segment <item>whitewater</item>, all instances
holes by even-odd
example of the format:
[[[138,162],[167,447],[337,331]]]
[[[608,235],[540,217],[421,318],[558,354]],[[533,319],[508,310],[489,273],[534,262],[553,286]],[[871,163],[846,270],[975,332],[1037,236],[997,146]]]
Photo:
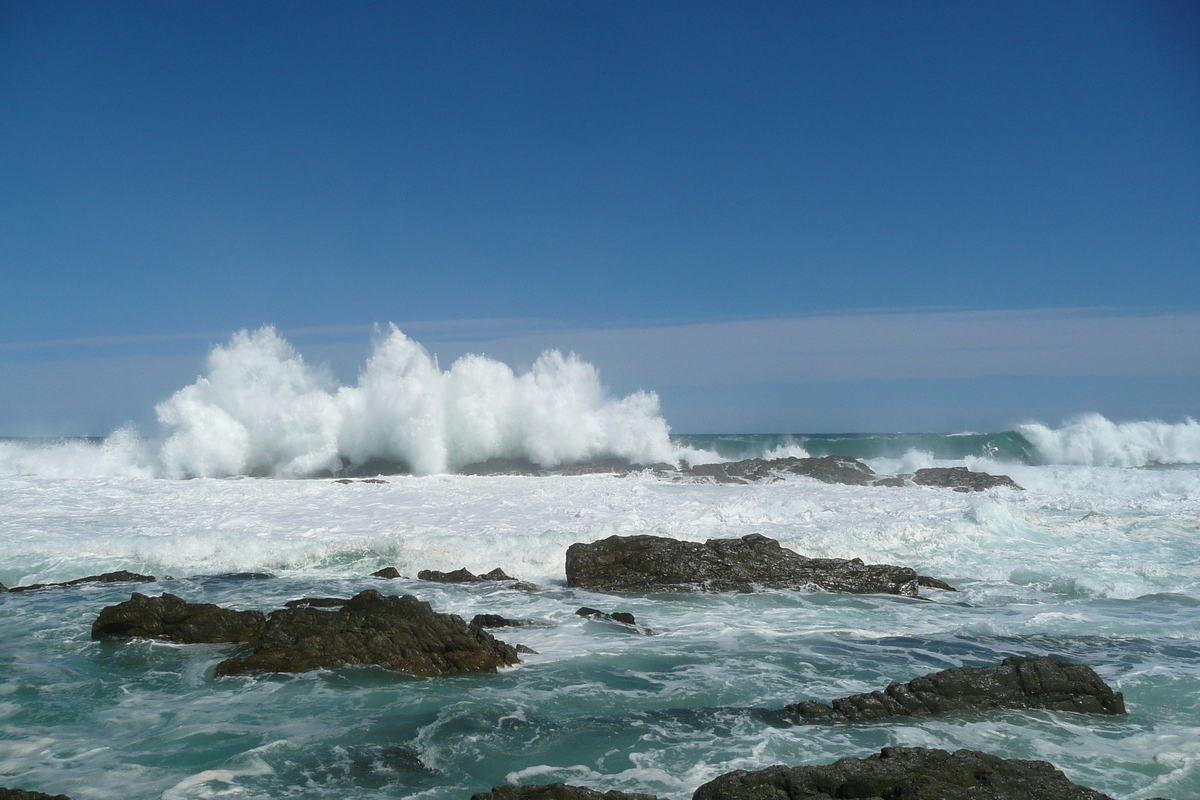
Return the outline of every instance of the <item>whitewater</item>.
[[[0,785],[92,798],[465,798],[497,784],[565,782],[684,799],[700,784],[729,770],[826,762],[896,744],[959,748],[1051,761],[1073,780],[1124,800],[1200,798],[1200,428],[1194,420],[1117,422],[1089,414],[1054,427],[1032,421],[1001,432],[828,435],[673,435],[651,392],[611,398],[593,366],[575,355],[547,352],[525,374],[478,355],[446,368],[396,328],[383,329],[355,384],[340,386],[270,328],[237,334],[211,353],[205,375],[158,405],[161,429],[148,435],[125,429],[103,440],[0,440],[0,582],[10,587],[125,569],[160,576],[160,582],[0,594]],[[89,628],[99,610],[137,591],[266,612],[302,596],[347,596],[366,588],[418,597],[465,619],[487,611],[538,623],[496,635],[539,651],[497,675],[416,680],[369,668],[217,680],[211,674],[232,646],[92,642]],[[954,584],[959,593],[923,590],[924,598],[789,591],[722,595],[602,595],[565,587],[564,556],[570,544],[644,532],[693,542],[761,533],[807,555],[906,565]],[[781,727],[756,711],[876,689],[949,666],[994,664],[1007,655],[1051,654],[1088,664],[1127,699],[1128,716],[1101,718],[1043,710],[855,724]],[[621,475],[465,476],[462,467],[491,459],[520,459],[549,469],[607,459],[650,465],[831,453],[862,458],[883,476],[930,466],[963,466],[1012,477],[1023,489],[964,494],[938,488],[828,485],[797,476],[766,483],[725,486],[648,470]],[[541,587],[535,592],[414,580],[420,569],[497,568]],[[657,635],[643,636],[574,615],[579,606],[631,612]],[[387,565],[410,577],[388,581],[368,576]],[[338,482],[339,476],[367,474],[383,482]]]

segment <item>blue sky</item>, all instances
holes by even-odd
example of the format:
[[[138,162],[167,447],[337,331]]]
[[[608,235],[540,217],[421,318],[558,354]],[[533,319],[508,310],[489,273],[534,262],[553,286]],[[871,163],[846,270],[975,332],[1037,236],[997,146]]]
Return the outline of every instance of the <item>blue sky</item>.
[[[447,360],[473,349],[525,365],[545,346],[573,348],[597,364],[614,391],[655,389],[677,430],[879,430],[984,427],[1095,410],[1121,417],[1200,415],[1200,11],[1187,2],[937,3],[245,3],[0,3],[0,434],[104,433],[126,420],[153,426],[153,404],[196,377],[208,347],[237,329],[275,323],[307,355],[352,381],[374,323],[396,322]],[[995,337],[964,356],[956,338],[982,329]],[[822,348],[780,347],[779,342],[827,342]]]

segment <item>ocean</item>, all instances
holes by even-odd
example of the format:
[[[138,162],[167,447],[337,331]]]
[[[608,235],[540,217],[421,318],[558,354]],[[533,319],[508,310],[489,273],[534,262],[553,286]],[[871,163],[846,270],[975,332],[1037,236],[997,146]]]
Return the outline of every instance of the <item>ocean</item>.
[[[563,782],[684,799],[700,784],[729,770],[822,763],[898,745],[977,749],[1005,757],[1048,759],[1075,781],[1119,798],[1200,798],[1200,426],[1195,421],[1116,423],[1092,414],[1055,427],[1032,424],[1001,432],[816,435],[672,435],[651,394],[609,399],[590,364],[551,353],[522,376],[488,359],[463,360],[446,370],[398,332],[382,339],[355,386],[336,386],[266,328],[215,350],[206,376],[158,406],[164,430],[152,438],[124,430],[104,439],[0,440],[0,581],[9,587],[125,569],[160,576],[158,583],[93,585],[0,595],[0,785],[101,800],[149,798],[466,798],[498,784]],[[418,679],[367,668],[214,679],[213,670],[236,646],[91,641],[90,626],[100,610],[138,591],[267,612],[301,596],[347,596],[367,588],[418,597],[466,619],[487,611],[537,624],[493,633],[538,651],[500,674]],[[782,591],[741,594],[604,595],[565,587],[566,547],[615,535],[652,534],[690,541],[765,534],[802,554],[908,566],[957,586],[958,593],[922,589],[923,598]],[[854,724],[784,725],[762,710],[871,690],[951,666],[995,664],[1006,656],[1042,653],[1088,664],[1125,697],[1129,715],[1108,718],[1047,711],[1011,711]],[[625,475],[465,476],[459,468],[489,458],[521,458],[548,467],[615,457],[639,463],[712,461],[808,454],[856,456],[883,476],[946,465],[1009,475],[1022,487],[966,494],[938,488],[829,485],[804,477],[732,486],[641,471]],[[441,584],[414,580],[420,569],[497,568],[541,587],[529,593],[489,584]],[[653,637],[574,614],[580,606],[633,613]],[[367,463],[381,464],[382,482],[338,483],[336,477]],[[391,581],[369,576],[387,565],[410,577]]]

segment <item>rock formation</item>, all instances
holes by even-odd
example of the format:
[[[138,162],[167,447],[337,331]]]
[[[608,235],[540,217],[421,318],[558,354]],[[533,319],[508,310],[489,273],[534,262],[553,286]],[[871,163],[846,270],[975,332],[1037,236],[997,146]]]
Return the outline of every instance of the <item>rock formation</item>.
[[[948,468],[927,468],[917,470],[912,476],[913,483],[919,485],[946,488],[951,488],[955,491],[963,493],[981,491],[996,487],[1005,487],[1023,491],[1023,487],[1016,484],[1010,477],[1003,475],[993,475],[981,472],[973,472],[966,467],[952,467]]]
[[[181,643],[209,643],[246,642],[264,626],[265,618],[261,611],[232,611],[210,603],[193,604],[167,592],[156,598],[134,592],[130,600],[102,609],[92,628],[92,639],[133,638],[148,638]]]
[[[610,614],[590,607],[581,607],[575,612],[577,616],[581,616],[586,618],[617,623],[624,627],[645,635],[653,635],[652,629],[639,627],[633,614],[626,612],[614,612]]]
[[[916,716],[1001,709],[1029,708],[1107,714],[1124,714],[1123,695],[1112,690],[1090,667],[1051,657],[1009,657],[998,666],[953,668],[922,676],[905,684],[893,683],[883,690],[836,699],[829,705],[810,700],[787,706],[781,712],[793,722],[867,721],[899,716]]]
[[[566,556],[567,586],[606,592],[749,591],[760,589],[799,589],[815,587],[828,591],[863,593],[885,593],[916,597],[920,578],[912,568],[883,565],[867,565],[860,559],[809,558],[782,547],[778,542],[756,533],[737,539],[713,539],[701,544],[648,535],[614,536],[589,544],[577,543],[569,546]]]
[[[365,590],[330,612],[310,605],[272,611],[260,633],[250,641],[254,653],[220,662],[216,670],[217,676],[274,672],[299,672],[320,668],[335,668],[350,665],[373,665],[417,676],[448,675],[471,672],[496,672],[498,668],[519,663],[516,648],[497,640],[480,628],[469,628],[459,616],[435,613],[430,605],[412,596],[385,596],[374,590]]]
[[[680,474],[711,478],[720,483],[749,483],[791,475],[807,476],[823,482],[853,485],[869,485],[876,474],[871,468],[859,460],[841,456],[831,455],[820,457],[765,459],[757,458],[731,462],[696,465],[684,468]]]
[[[548,785],[534,785],[520,786],[506,785],[493,788],[490,792],[475,794],[470,800],[659,800],[655,796],[635,793],[627,793],[616,791],[601,792],[583,787],[557,783]]]
[[[68,796],[60,794],[58,795],[50,795],[40,792],[0,787],[0,800],[72,800]]]
[[[156,582],[155,576],[143,575],[127,571],[118,571],[89,576],[65,582],[55,583],[35,584],[24,586],[11,587],[10,592],[22,592],[42,589],[67,587],[90,583],[139,582]]]

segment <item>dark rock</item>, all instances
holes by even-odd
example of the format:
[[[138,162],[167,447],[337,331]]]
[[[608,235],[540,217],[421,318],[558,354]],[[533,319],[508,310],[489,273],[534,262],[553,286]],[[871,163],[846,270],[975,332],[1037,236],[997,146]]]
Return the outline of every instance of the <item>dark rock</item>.
[[[388,484],[389,482],[380,478],[365,478],[360,480],[361,483],[368,484]]]
[[[470,572],[465,567],[449,572],[445,572],[434,570],[422,570],[418,572],[418,579],[426,581],[449,583],[457,583],[480,582],[484,579]]]
[[[756,533],[737,539],[713,539],[701,544],[648,535],[616,536],[588,544],[578,543],[569,546],[566,556],[567,586],[607,592],[749,591],[760,589],[799,589],[815,587],[829,591],[896,594],[917,597],[919,576],[911,568],[886,565],[866,565],[859,559],[809,558],[782,547],[778,542]]]
[[[766,459],[758,458],[732,462],[696,465],[682,469],[680,474],[711,478],[720,483],[748,483],[777,478],[787,474],[811,477],[823,482],[853,485],[868,485],[875,475],[874,471],[863,462],[847,457],[832,455],[820,457]]]
[[[355,482],[354,480],[350,479],[342,478],[344,479],[338,479],[333,481],[333,483],[345,485],[351,484]]]
[[[40,792],[0,787],[0,800],[72,800],[68,796],[60,794],[58,795],[50,795]]]
[[[345,605],[350,600],[347,598],[326,598],[307,597],[288,601],[284,604],[285,608],[338,608]]]
[[[489,792],[475,794],[470,800],[659,800],[655,796],[644,794],[610,791],[602,793],[588,788],[558,783],[547,785],[533,785],[519,786],[507,785],[495,787]]]
[[[792,800],[842,798],[859,798],[879,800],[1058,800],[1113,800],[1109,796],[1073,783],[1050,763],[1043,761],[1002,758],[977,751],[959,750],[952,754],[944,750],[915,747],[887,747],[867,758],[845,758],[828,765],[796,767],[776,766],[754,772],[739,770],[725,774],[699,787],[693,795],[693,800]]]
[[[506,618],[500,615],[492,614],[478,614],[470,622],[470,627],[489,628],[516,627],[526,626],[530,623],[524,620],[519,620]]]
[[[872,484],[874,486],[897,487],[907,486],[909,482],[905,477],[897,475],[875,480]]]
[[[952,467],[950,468],[930,468],[920,469],[915,472],[912,479],[915,484],[919,485],[953,489],[958,492],[982,491],[996,487],[1003,487],[1024,490],[1009,477],[1004,475],[993,475],[981,472],[973,472],[966,467]]]
[[[387,579],[397,579],[405,577],[394,567],[386,567],[371,574],[372,577],[377,577]]]
[[[522,644],[517,644],[515,648],[518,654],[539,655],[538,651],[534,650],[534,649]]]
[[[471,628],[458,616],[434,612],[430,605],[412,596],[385,596],[374,590],[365,590],[349,600],[336,611],[324,611],[317,608],[287,608],[271,612],[262,631],[251,642],[253,654],[222,661],[216,668],[216,676],[276,672],[299,672],[320,668],[335,668],[350,665],[373,665],[417,676],[448,675],[473,672],[496,672],[499,667],[516,664],[519,660],[515,648],[497,640],[481,628]]]
[[[117,571],[89,576],[61,583],[34,584],[26,586],[11,587],[10,592],[22,592],[42,589],[67,587],[90,583],[139,582],[157,582],[154,576],[143,575],[127,571]]]
[[[209,603],[193,604],[167,592],[159,597],[151,597],[138,593],[133,593],[130,600],[102,609],[92,627],[92,639],[135,638],[147,638],[182,643],[218,643],[247,641],[261,629],[266,620],[260,611],[233,611]]]
[[[572,476],[596,474],[614,474],[623,475],[636,470],[645,468],[634,464],[627,459],[619,458],[609,458],[583,463],[567,465],[556,471],[563,476]]]
[[[518,475],[541,476],[546,474],[546,470],[529,460],[521,458],[491,458],[485,461],[469,464],[459,469],[459,474],[483,476],[510,475]]]
[[[388,481],[378,478],[362,478],[357,480],[346,478],[342,478],[332,481],[335,483],[345,485],[356,483],[369,484],[387,484]],[[395,473],[385,471],[385,474],[393,474]]]
[[[510,581],[515,579],[505,573],[501,568],[498,567],[478,577],[482,580],[489,581]]]
[[[231,581],[254,580],[264,580],[277,578],[274,574],[258,572],[239,572],[235,573],[224,573],[209,575],[196,576],[196,579],[211,581]]]
[[[787,706],[781,712],[794,722],[866,721],[899,716],[915,716],[1000,709],[1031,708],[1109,714],[1125,714],[1123,695],[1114,691],[1089,667],[1052,657],[1009,657],[998,666],[953,668],[917,678],[905,684],[893,683],[883,690],[836,699],[829,705],[810,700]]]
[[[922,575],[918,575],[918,584],[920,587],[940,589],[944,591],[957,592],[957,589],[945,582],[938,579]]]
[[[615,612],[611,614],[589,607],[583,607],[575,611],[576,615],[591,619],[615,622],[644,635],[653,635],[653,631],[648,628],[643,628],[637,625],[634,615],[627,612]]]
[[[0,593],[6,592],[8,591],[7,587],[4,586],[4,584],[0,583]]]

